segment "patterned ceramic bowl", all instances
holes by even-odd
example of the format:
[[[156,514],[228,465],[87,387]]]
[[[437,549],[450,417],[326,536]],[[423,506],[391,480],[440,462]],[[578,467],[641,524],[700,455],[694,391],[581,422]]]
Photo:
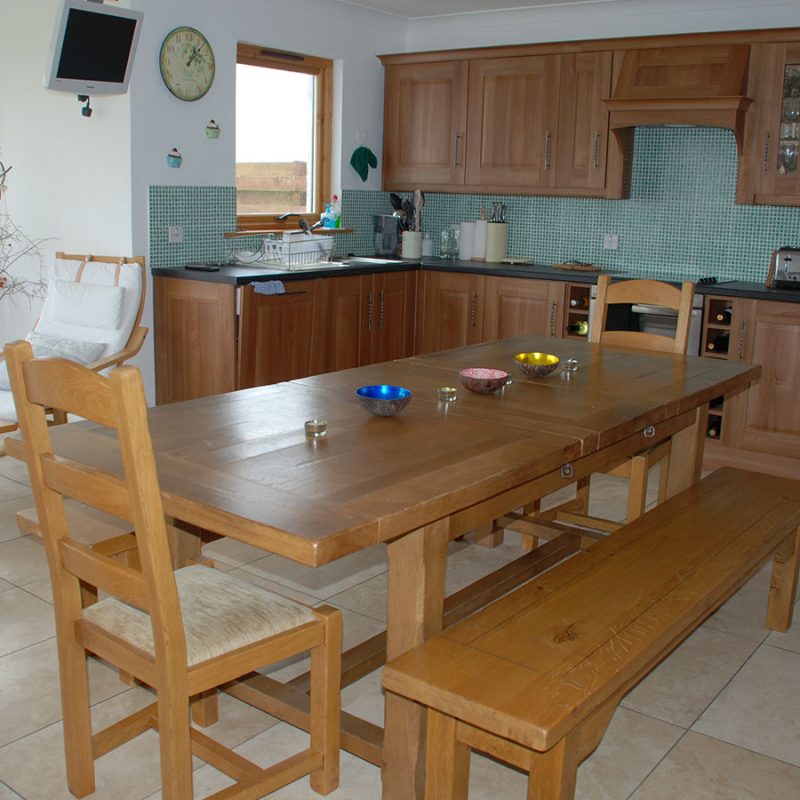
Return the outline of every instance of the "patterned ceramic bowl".
[[[485,394],[497,392],[505,385],[510,373],[501,370],[488,368],[468,368],[460,371],[459,376],[461,381],[465,388],[472,392]]]
[[[356,393],[363,407],[373,414],[380,416],[394,416],[403,410],[408,405],[413,393],[407,388],[389,385],[360,386]]]
[[[524,374],[530,377],[545,377],[554,372],[560,361],[558,357],[552,354],[535,352],[517,354],[514,359]]]

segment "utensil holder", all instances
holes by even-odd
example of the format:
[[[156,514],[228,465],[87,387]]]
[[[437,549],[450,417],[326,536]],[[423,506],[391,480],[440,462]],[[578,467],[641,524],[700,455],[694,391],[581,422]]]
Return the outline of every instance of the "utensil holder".
[[[486,255],[485,257],[487,262],[500,262],[506,257],[507,252],[508,227],[507,223],[497,222],[487,222]]]
[[[422,250],[422,231],[404,231],[402,235],[402,242],[401,257],[404,259],[417,259],[421,258]]]

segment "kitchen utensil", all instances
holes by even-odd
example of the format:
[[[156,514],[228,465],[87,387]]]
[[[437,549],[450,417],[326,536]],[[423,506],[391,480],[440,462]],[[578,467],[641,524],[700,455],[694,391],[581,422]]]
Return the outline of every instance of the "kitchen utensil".
[[[374,385],[370,386],[363,386],[355,391],[363,407],[371,413],[378,416],[393,416],[401,412],[408,405],[413,393],[407,388],[389,385]]]
[[[392,192],[389,196],[390,203],[394,211],[398,211],[402,209],[402,199],[396,193]]]
[[[415,214],[414,207],[410,200],[405,197],[402,201],[402,211],[405,213],[407,221],[407,230],[416,230],[415,226],[414,215]]]
[[[518,353],[517,355],[513,358],[524,374],[530,377],[545,377],[553,373],[561,360],[555,355],[538,352]]]
[[[465,388],[472,392],[482,394],[490,394],[498,391],[505,386],[507,379],[510,377],[508,372],[502,370],[487,368],[467,368],[459,371],[459,377]]]
[[[414,202],[415,224],[414,231],[422,231],[422,219],[421,212],[425,201],[423,192],[417,188],[414,192]]]
[[[304,234],[311,234],[311,228],[308,222],[305,218],[300,218],[298,222],[299,226]]]

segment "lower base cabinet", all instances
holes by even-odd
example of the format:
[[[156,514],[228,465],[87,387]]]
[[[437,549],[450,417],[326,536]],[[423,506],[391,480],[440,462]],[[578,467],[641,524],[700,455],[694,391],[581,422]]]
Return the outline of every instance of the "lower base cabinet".
[[[253,285],[242,286],[158,276],[154,278],[157,403],[162,404],[258,386],[413,355],[417,274],[416,270],[368,275],[286,281],[284,295],[257,295]]]

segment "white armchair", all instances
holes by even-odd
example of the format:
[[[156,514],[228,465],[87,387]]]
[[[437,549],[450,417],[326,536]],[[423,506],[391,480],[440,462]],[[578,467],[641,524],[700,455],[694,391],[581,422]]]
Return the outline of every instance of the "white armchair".
[[[28,338],[36,355],[68,358],[98,371],[121,364],[132,357],[140,350],[148,331],[140,325],[144,304],[146,283],[144,257],[129,257],[76,255],[59,252],[49,279],[47,296],[41,314]],[[0,437],[17,429],[17,416],[5,369],[4,358],[0,352]],[[54,409],[53,423],[66,422],[64,414]],[[4,452],[0,441],[0,456]]]

